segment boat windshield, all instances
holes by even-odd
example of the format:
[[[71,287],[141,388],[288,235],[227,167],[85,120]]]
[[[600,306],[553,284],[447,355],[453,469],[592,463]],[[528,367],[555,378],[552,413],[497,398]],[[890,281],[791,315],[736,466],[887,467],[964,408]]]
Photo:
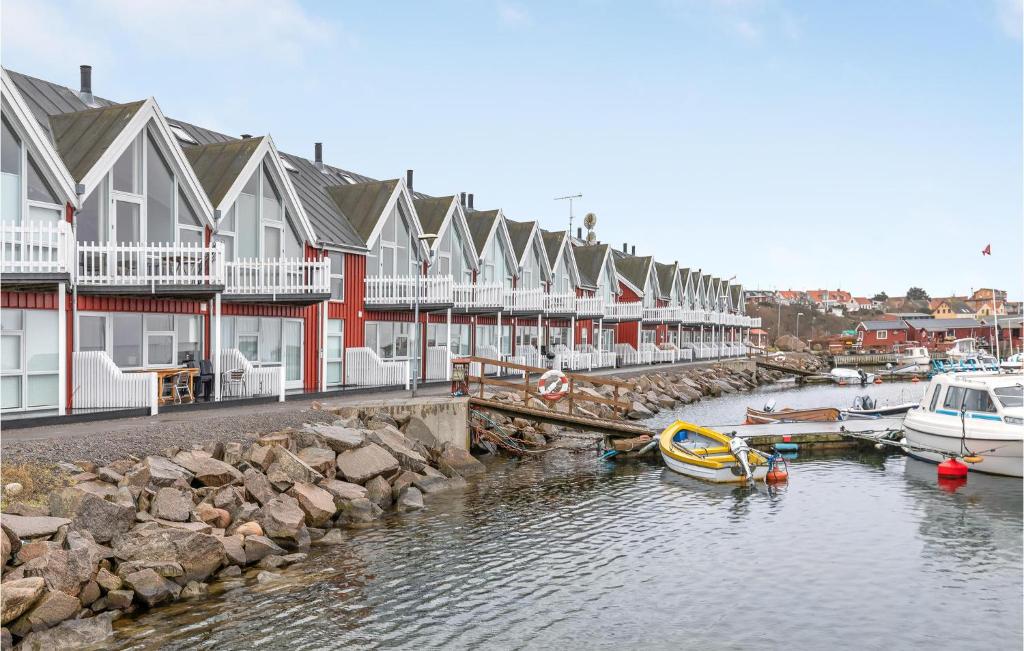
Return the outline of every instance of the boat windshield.
[[[1019,384],[1014,386],[1002,387],[995,388],[993,391],[1000,404],[1005,408],[1024,406],[1024,386]]]

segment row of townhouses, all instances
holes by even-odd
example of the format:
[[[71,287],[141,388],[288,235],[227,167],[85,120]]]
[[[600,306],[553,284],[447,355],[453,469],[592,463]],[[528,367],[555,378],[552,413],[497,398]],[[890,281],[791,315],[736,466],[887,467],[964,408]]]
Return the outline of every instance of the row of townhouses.
[[[572,370],[745,355],[748,330],[760,324],[745,314],[743,286],[706,273],[602,244],[474,206],[473,195],[430,196],[413,191],[413,171],[398,179],[376,180],[326,164],[318,142],[312,159],[278,151],[271,135],[233,137],[164,116],[154,98],[119,104],[92,94],[91,68],[82,65],[79,91],[9,70],[2,70],[2,304],[2,407],[5,415],[155,407],[166,381],[159,371],[206,359],[213,368],[213,399],[334,391],[355,386],[408,385],[413,376],[426,381],[450,379],[452,358],[469,355]]]

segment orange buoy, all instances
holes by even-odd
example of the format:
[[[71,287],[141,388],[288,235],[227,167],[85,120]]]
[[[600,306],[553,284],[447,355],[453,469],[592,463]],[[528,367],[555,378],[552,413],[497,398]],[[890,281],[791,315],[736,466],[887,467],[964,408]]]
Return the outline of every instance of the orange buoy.
[[[938,476],[941,478],[951,479],[966,478],[968,471],[968,466],[954,458],[951,458],[938,464]]]
[[[777,468],[774,468],[766,474],[765,481],[768,483],[777,483],[786,482],[788,479],[788,471]]]
[[[882,384],[883,382],[883,381],[880,377],[876,377],[874,381],[874,384]]]
[[[911,382],[914,383],[920,383],[920,378],[916,377],[916,376],[912,378]]]
[[[982,462],[984,459],[984,457],[977,455],[969,455],[964,457],[963,456],[963,461],[968,464],[974,464]]]

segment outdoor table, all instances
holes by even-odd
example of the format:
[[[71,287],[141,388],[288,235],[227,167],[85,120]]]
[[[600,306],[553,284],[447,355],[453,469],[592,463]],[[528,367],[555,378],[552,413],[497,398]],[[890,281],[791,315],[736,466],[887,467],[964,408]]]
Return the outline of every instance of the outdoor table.
[[[166,396],[162,395],[162,388],[167,378],[187,370],[189,374],[189,384],[193,398],[193,403],[195,400],[195,383],[199,373],[199,368],[178,367],[166,367],[137,369],[127,372],[146,373],[155,373],[157,377],[157,388],[159,404],[163,405],[174,401],[173,396]]]

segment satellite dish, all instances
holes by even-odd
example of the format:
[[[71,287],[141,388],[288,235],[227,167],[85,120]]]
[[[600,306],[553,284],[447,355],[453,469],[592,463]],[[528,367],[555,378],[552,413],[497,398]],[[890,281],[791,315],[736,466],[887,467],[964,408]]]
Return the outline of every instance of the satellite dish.
[[[592,212],[588,212],[584,218],[584,226],[588,229],[593,229],[596,224],[596,215]]]
[[[596,240],[596,234],[593,230],[587,232],[586,238],[586,242],[589,244],[593,244]]]

